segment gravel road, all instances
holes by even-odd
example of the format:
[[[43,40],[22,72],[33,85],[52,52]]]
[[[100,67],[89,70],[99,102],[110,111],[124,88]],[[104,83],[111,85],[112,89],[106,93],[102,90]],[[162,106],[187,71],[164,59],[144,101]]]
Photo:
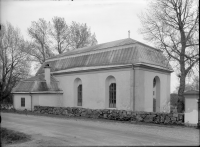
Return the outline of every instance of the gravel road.
[[[86,146],[91,145],[97,146],[112,145],[112,146],[121,145],[141,146],[146,145],[153,145],[157,146],[162,145],[188,145],[186,146],[195,145],[195,146],[199,145],[199,130],[194,128],[178,127],[169,127],[156,125],[154,126],[133,124],[114,122],[103,121],[66,118],[67,119],[60,118],[40,116],[28,115],[17,114],[11,113],[1,113],[2,119],[1,126],[10,129],[32,135],[32,140],[28,142],[17,144],[17,146],[82,146],[82,145]],[[15,144],[8,146],[16,146]]]

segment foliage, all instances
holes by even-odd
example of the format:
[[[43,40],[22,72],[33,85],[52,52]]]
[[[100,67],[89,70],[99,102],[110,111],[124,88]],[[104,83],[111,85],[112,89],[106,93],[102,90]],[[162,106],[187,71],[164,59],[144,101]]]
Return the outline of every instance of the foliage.
[[[70,27],[70,40],[71,48],[74,49],[82,48],[88,46],[92,46],[97,44],[97,42],[95,34],[92,35],[90,31],[90,27],[89,29],[86,24],[82,24],[74,22],[73,21]]]
[[[32,40],[28,45],[27,44],[29,50],[27,50],[27,54],[28,53],[33,57],[32,60],[35,61],[39,62],[41,65],[48,58],[53,56],[57,54],[61,54],[70,50],[76,49],[84,47],[91,46],[97,44],[97,40],[96,39],[95,34],[92,34],[89,27],[85,24],[75,23],[77,22],[72,22],[72,24],[68,26],[66,23],[65,19],[60,17],[54,17],[51,22],[47,23],[47,21],[41,18],[37,21],[33,21],[31,25],[28,29],[28,33]]]
[[[50,43],[49,34],[49,25],[46,20],[40,18],[37,22],[35,21],[34,20],[31,24],[31,27],[28,28],[28,33],[32,40],[29,44],[28,42],[29,48],[29,50],[27,50],[27,54],[28,53],[33,57],[33,61],[37,61],[41,63],[45,62],[46,58],[53,56],[53,53],[50,47],[51,41]]]
[[[150,6],[146,13],[144,13],[141,17],[142,26],[141,33],[144,34],[145,39],[149,41],[155,43],[156,47],[164,51],[165,55],[167,55],[168,59],[172,61],[175,65],[176,70],[180,79],[180,83],[178,93],[179,96],[182,97],[184,96],[185,86],[185,81],[186,77],[191,73],[195,66],[199,64],[199,2],[192,0],[155,0],[150,3]]]
[[[50,24],[50,34],[52,38],[54,43],[53,44],[53,48],[60,54],[61,54],[66,51],[68,51],[70,46],[69,35],[69,29],[67,24],[66,23],[64,18],[58,17],[54,17],[52,20],[52,24]]]
[[[30,136],[20,132],[18,132],[4,128],[1,128],[1,140],[2,142],[0,143],[4,144],[8,144],[15,143],[19,142],[26,141],[30,140]]]
[[[184,107],[185,103],[183,102],[185,102],[184,97],[179,97],[178,94],[174,93],[173,92],[170,96],[170,105],[174,107],[177,107],[178,108],[178,112],[181,113],[184,111]]]
[[[9,23],[5,24],[7,25],[2,24],[0,35],[0,101],[6,100],[10,101],[11,99],[11,95],[10,95],[12,88],[16,85],[18,81],[25,78],[29,76],[29,71],[30,67],[29,60],[29,56],[24,52],[26,49],[25,41],[24,40],[20,33],[19,29],[15,28]]]

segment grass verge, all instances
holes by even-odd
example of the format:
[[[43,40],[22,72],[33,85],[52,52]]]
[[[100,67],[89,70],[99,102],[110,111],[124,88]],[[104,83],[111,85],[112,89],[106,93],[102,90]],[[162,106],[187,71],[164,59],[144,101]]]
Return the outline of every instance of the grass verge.
[[[0,131],[1,139],[1,145],[9,144],[18,143],[25,142],[31,140],[31,137],[30,136],[20,132],[18,132],[4,128],[1,127]]]

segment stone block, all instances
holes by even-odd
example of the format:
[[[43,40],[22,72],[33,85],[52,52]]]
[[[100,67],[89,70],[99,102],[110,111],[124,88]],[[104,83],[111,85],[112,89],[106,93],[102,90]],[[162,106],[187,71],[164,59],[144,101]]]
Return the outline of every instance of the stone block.
[[[170,117],[168,116],[166,116],[164,123],[167,124],[170,122]]]
[[[173,117],[178,117],[178,113],[173,113]]]
[[[140,121],[138,122],[143,121],[143,118],[139,115],[137,115],[136,117],[136,121]]]
[[[104,118],[106,119],[108,116],[107,114],[104,114],[103,117]]]

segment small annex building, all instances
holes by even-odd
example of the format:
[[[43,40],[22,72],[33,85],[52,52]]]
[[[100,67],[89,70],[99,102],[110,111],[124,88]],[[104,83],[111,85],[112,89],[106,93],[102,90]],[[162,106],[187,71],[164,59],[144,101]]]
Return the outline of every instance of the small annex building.
[[[169,111],[170,91],[170,75],[173,70],[168,61],[160,50],[149,46],[130,38],[120,40],[74,50],[55,56],[46,60],[46,61],[39,69],[34,77],[21,81],[13,90],[13,101],[15,109],[26,109],[33,110],[34,105],[47,106],[72,107],[80,107],[94,109],[114,109],[140,111],[155,112],[164,112]]]

